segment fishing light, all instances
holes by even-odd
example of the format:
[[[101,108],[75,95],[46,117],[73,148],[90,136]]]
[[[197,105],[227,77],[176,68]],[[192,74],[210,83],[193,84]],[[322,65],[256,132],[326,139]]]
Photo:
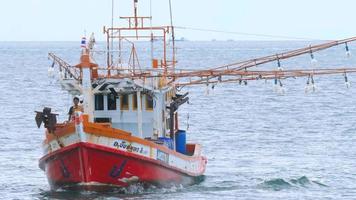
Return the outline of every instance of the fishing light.
[[[52,65],[48,68],[48,77],[49,77],[53,78],[54,76],[54,68],[55,64],[53,61]]]
[[[65,74],[63,70],[59,71],[59,76],[60,80],[64,79],[65,78]]]
[[[285,89],[283,85],[281,80],[279,78],[279,84],[280,90],[279,90],[281,94],[284,94],[285,93]]]
[[[206,84],[206,88],[205,95],[208,96],[209,94],[209,84],[208,83]]]
[[[276,77],[274,80],[273,91],[276,92],[278,91],[278,80]]]
[[[316,89],[316,88],[313,76],[311,76],[311,86],[314,93]]]
[[[277,67],[278,71],[282,71],[283,69],[281,66],[280,59],[278,58],[278,54],[277,57],[277,61],[278,69]]]
[[[312,66],[316,67],[314,66],[316,66],[318,62],[315,58],[313,53],[311,49],[310,51],[311,62]]]
[[[349,58],[351,57],[351,53],[349,49],[349,47],[347,43],[345,43],[346,57]]]
[[[310,89],[310,81],[311,75],[309,74],[305,88],[305,93],[308,93]]]
[[[282,87],[283,87],[282,81],[279,79],[279,86]]]
[[[285,89],[284,89],[282,81],[279,79],[275,78],[274,81],[274,91],[278,93],[283,94],[285,93]]]
[[[350,86],[350,81],[349,83],[348,78],[346,73],[345,71],[344,76],[345,84],[348,89]]]
[[[215,89],[214,91],[216,84],[212,84],[211,89],[211,93],[209,94],[214,95]]]

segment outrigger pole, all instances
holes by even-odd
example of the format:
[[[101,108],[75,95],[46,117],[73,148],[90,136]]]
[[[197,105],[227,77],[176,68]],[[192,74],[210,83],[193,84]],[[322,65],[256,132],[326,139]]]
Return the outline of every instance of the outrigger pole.
[[[280,61],[302,55],[309,54],[313,62],[315,62],[314,53],[336,46],[344,44],[347,55],[350,55],[348,43],[356,41],[355,37],[323,43],[267,56],[236,62],[202,70],[190,69],[176,69],[175,41],[171,0],[169,0],[170,16],[170,25],[166,26],[152,26],[152,16],[138,16],[138,0],[133,0],[134,7],[132,16],[119,17],[129,22],[125,26],[119,27],[114,27],[113,19],[110,28],[104,28],[104,32],[107,36],[107,67],[95,67],[95,78],[137,79],[156,78],[159,83],[159,88],[163,87],[167,85],[180,86],[221,83],[228,82],[238,82],[263,79],[267,80],[272,79],[279,80],[294,77],[311,77],[319,75],[344,74],[345,78],[347,73],[356,73],[356,67],[352,68],[315,68],[303,68],[288,70],[282,70]],[[148,66],[136,71],[136,65],[139,65],[139,59],[136,53],[134,40],[139,41],[147,41],[147,39],[151,39],[151,50],[152,68]],[[53,60],[53,63],[59,65],[60,70],[77,80],[81,83],[83,78],[80,69],[73,67],[50,52],[49,58]],[[121,56],[122,42],[127,42],[132,46],[130,57],[128,63],[122,63]],[[113,45],[114,39],[119,39],[119,66],[114,66],[113,61]],[[162,42],[161,47],[160,58],[154,58],[152,41],[159,38]],[[277,61],[278,67],[276,70],[266,69],[250,69],[259,67],[264,64],[270,63]],[[172,41],[171,51],[172,50],[171,60],[168,59],[167,40],[170,34]],[[97,74],[99,70],[108,72],[103,74]],[[146,25],[146,20],[151,20],[150,25]],[[114,69],[117,73],[111,74]],[[85,51],[90,52],[88,48]]]
[[[356,41],[356,37],[352,37],[346,39],[333,41],[317,45],[315,45],[298,49],[268,56],[242,61],[237,62],[228,64],[213,68],[212,69],[241,70],[256,66],[270,62],[280,60],[282,60],[294,57],[305,54],[308,54],[313,55],[314,52],[316,52],[336,46],[343,44],[347,45],[347,44],[351,42]]]
[[[280,67],[280,61],[306,54],[310,54],[310,58],[314,59],[314,53],[323,50],[336,46],[344,44],[345,45],[346,53],[349,53],[349,48],[348,44],[355,41],[356,37],[340,40],[339,40],[311,46],[271,55],[253,59],[246,60],[220,66],[205,70],[183,69],[176,69],[173,71],[167,71],[165,66],[162,73],[162,68],[154,69],[147,69],[128,74],[106,75],[101,75],[101,77],[112,78],[125,78],[136,79],[160,77],[170,78],[174,80],[176,85],[179,86],[209,84],[228,82],[237,82],[264,79],[282,79],[300,77],[305,77],[323,75],[341,74],[356,73],[356,67],[342,68],[317,68],[299,69],[283,70],[279,69],[273,70],[250,70],[250,68],[256,68],[264,64],[265,64],[277,61],[277,62]],[[54,54],[50,53],[49,56],[52,59],[54,63],[58,65],[76,79],[79,79],[77,69],[72,67]],[[107,68],[99,68],[100,70],[104,70]],[[119,70],[128,70],[126,69],[116,69]]]
[[[310,54],[311,58],[314,59],[314,53],[325,49],[344,44],[348,54],[349,51],[348,44],[356,40],[356,36],[348,39],[339,40],[311,46],[294,50],[271,55],[253,59],[246,60],[220,66],[206,70],[181,69],[177,69],[168,72],[167,69],[163,64],[164,69],[159,68],[157,69],[147,69],[140,71],[134,71],[130,74],[104,75],[98,77],[115,78],[126,78],[135,79],[159,77],[163,77],[170,78],[177,81],[174,83],[178,86],[193,85],[229,82],[238,82],[251,80],[268,79],[284,79],[294,77],[302,77],[322,75],[356,73],[356,67],[348,68],[325,68],[321,69],[315,68],[302,69],[284,70],[279,69],[273,70],[248,70],[251,68],[261,66],[261,65],[276,61],[280,66],[280,61],[302,55],[306,54]],[[59,65],[61,70],[63,69],[76,79],[81,79],[78,76],[79,72],[74,68],[60,58],[51,53],[49,55],[55,64]],[[99,70],[104,70],[107,68],[102,68],[98,67]],[[178,79],[184,79],[183,81],[179,81]],[[116,69],[119,70],[128,70],[126,69]]]

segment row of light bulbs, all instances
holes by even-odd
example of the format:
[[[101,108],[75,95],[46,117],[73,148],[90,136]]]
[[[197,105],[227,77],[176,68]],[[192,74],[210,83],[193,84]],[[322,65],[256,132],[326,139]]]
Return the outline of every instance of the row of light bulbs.
[[[316,87],[313,75],[309,75],[307,81],[305,89],[305,93],[314,92],[316,91]],[[284,93],[285,92],[285,88],[284,90],[283,85],[280,79],[275,79],[275,83],[274,81],[275,86],[275,90],[280,93]],[[313,67],[317,66],[318,61],[316,60],[312,50],[310,50],[311,64]],[[345,53],[347,58],[350,58],[351,56],[351,52],[347,43],[345,43]],[[344,75],[345,86],[348,88],[351,86],[350,81],[349,83],[347,75],[345,72]],[[280,60],[278,58],[277,60],[277,67],[278,71],[283,71],[283,69],[281,66]]]

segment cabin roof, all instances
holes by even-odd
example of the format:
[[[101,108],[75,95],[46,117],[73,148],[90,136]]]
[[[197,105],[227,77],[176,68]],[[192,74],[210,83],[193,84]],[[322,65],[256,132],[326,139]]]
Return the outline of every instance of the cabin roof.
[[[153,87],[152,81],[145,81],[141,79],[137,79],[133,80],[134,79],[123,78],[125,79],[101,79],[95,80],[92,84],[93,88],[93,92],[94,94],[101,93],[110,93],[125,94],[132,93],[139,90],[145,93],[149,93],[150,94],[166,92],[172,88],[172,86],[167,86],[158,90]]]

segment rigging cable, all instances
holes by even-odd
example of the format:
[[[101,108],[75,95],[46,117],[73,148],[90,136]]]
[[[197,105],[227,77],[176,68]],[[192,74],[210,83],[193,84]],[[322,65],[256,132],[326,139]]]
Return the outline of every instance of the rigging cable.
[[[303,40],[321,40],[319,39],[303,37],[296,37],[279,35],[263,34],[252,33],[240,32],[228,31],[212,29],[196,28],[192,27],[176,26],[174,27],[178,29],[183,29],[197,31],[210,32],[221,33],[239,35],[252,36],[263,37],[280,39],[284,39]]]

